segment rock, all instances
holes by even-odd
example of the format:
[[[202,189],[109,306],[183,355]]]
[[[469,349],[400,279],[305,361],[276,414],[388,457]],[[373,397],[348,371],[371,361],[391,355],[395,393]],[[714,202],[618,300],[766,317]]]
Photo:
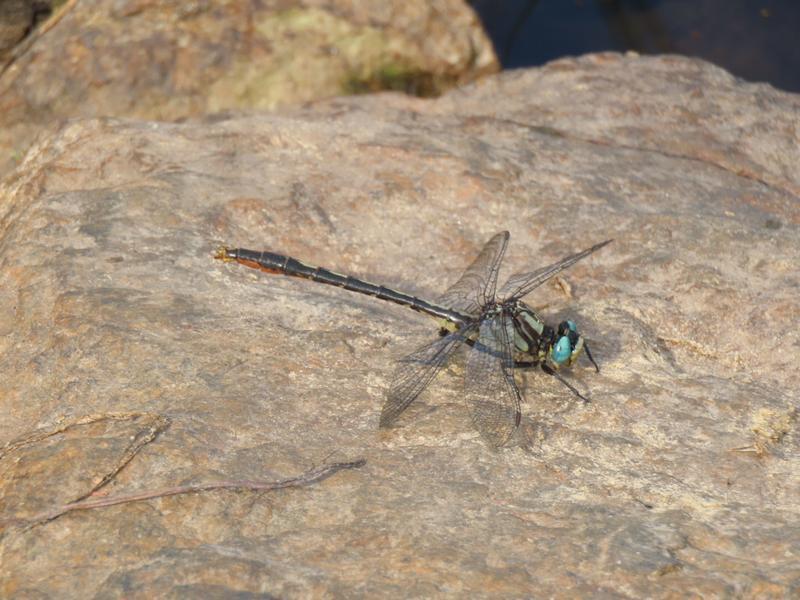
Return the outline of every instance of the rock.
[[[4,61],[6,56],[17,43],[23,39],[33,24],[34,15],[33,6],[29,0],[7,0],[0,5],[0,60]]]
[[[473,11],[462,0],[418,0],[396,3],[349,0],[258,2],[251,0],[168,2],[145,0],[85,0],[65,3],[0,75],[0,176],[17,164],[36,135],[72,117],[118,116],[172,121],[231,109],[263,109],[355,92],[394,88],[428,96],[500,68],[494,52]]]
[[[596,54],[585,60],[566,59],[552,62],[543,69],[511,72],[487,81],[465,98],[454,94],[438,105],[439,110],[449,114],[454,104],[473,115],[496,115],[495,107],[490,103],[499,95],[508,98],[506,117],[527,122],[531,120],[591,143],[646,149],[715,165],[744,177],[786,190],[793,197],[800,195],[800,173],[794,161],[800,149],[800,102],[797,95],[779,94],[768,84],[745,84],[721,68],[713,68],[703,61],[689,61],[679,56],[665,56],[654,62],[619,59],[619,54]],[[615,100],[598,106],[598,94]],[[783,209],[795,210],[794,201]],[[742,102],[743,89],[747,89],[746,102]]]
[[[12,59],[14,49],[33,31],[37,24],[52,13],[51,0],[3,0],[0,4],[0,71],[7,62]]]
[[[1,596],[173,596],[177,595],[563,597],[795,597],[800,580],[800,440],[797,421],[800,287],[796,182],[798,97],[731,78],[710,65],[690,59],[600,55],[500,75],[431,101],[394,94],[331,100],[299,108],[170,124],[118,119],[78,120],[38,142],[0,191],[0,442]],[[566,377],[592,400],[584,406],[549,376],[531,370],[517,374],[526,399],[522,424],[510,446],[493,450],[475,432],[460,398],[464,363],[454,360],[391,430],[377,430],[379,414],[396,358],[437,335],[437,323],[407,309],[312,282],[269,275],[211,259],[219,243],[277,251],[432,299],[454,281],[489,236],[505,228],[512,233],[502,275],[542,265],[608,237],[616,241],[527,298],[551,321],[575,318],[603,371],[578,363]],[[69,502],[219,480],[275,480],[294,476],[316,465],[364,457],[368,463],[303,488],[266,492],[203,492],[64,514],[47,522],[29,520]],[[687,104],[687,88],[703,91]]]

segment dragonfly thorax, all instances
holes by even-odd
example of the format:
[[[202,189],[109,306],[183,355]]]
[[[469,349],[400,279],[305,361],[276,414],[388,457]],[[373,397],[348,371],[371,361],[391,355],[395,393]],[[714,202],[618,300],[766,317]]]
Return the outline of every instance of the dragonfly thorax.
[[[545,323],[533,309],[522,301],[517,300],[505,306],[505,311],[509,318],[507,323],[509,339],[513,339],[515,351],[523,355],[522,361],[539,362],[545,358],[547,349],[551,344],[554,333],[552,328],[548,327]]]

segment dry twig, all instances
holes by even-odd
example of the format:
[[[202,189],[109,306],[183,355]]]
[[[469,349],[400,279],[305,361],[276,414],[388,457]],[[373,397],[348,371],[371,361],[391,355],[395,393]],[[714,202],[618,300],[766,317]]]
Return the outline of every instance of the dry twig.
[[[69,512],[94,509],[182,494],[193,493],[223,489],[231,490],[266,491],[305,486],[321,481],[342,470],[358,468],[367,463],[363,458],[352,461],[333,463],[312,469],[296,477],[273,481],[253,481],[249,480],[223,481],[173,487],[127,495],[90,500],[85,500],[69,503],[26,519],[8,519],[0,520],[0,526],[16,525],[30,528],[53,520]]]

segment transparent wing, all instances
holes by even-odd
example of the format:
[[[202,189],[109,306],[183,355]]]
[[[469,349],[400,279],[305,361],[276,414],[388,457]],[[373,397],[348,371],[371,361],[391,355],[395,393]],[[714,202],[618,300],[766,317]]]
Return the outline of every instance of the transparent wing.
[[[472,316],[477,316],[488,300],[493,300],[496,288],[499,269],[509,238],[509,234],[506,230],[493,236],[485,245],[477,257],[467,268],[459,280],[438,298],[436,303],[447,308]]]
[[[444,364],[449,356],[476,330],[477,326],[467,326],[423,346],[399,360],[382,411],[380,419],[380,427],[389,427],[430,383]]]
[[[578,253],[568,256],[553,264],[533,271],[515,274],[508,279],[499,292],[499,297],[504,301],[523,297],[531,291],[542,284],[555,275],[608,244],[614,240],[607,240]]]
[[[520,405],[521,395],[513,377],[513,366],[512,349],[508,334],[511,323],[503,315],[481,322],[478,340],[469,352],[467,357],[465,383],[465,397],[476,429],[493,445],[502,446],[508,441],[520,423],[521,417]]]

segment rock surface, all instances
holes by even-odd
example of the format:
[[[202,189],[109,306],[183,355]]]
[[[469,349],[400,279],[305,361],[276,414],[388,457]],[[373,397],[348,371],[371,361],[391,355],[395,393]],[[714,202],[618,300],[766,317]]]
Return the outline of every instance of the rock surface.
[[[31,33],[36,30],[37,25],[48,18],[52,13],[52,4],[58,0],[3,0],[0,4],[0,72],[4,69],[6,64],[13,59],[17,51],[23,51],[22,44]]]
[[[373,0],[239,0],[178,2],[161,0],[71,0],[63,4],[43,27],[33,32],[11,62],[0,68],[0,176],[18,163],[35,136],[69,118],[107,116],[173,120],[231,109],[263,109],[348,93],[381,89],[402,89],[419,94],[433,94],[499,68],[494,52],[473,11],[461,0],[413,0],[393,3]],[[16,39],[33,18],[31,5],[8,11],[8,40]]]
[[[0,192],[0,448],[0,519],[6,519],[0,543],[0,596],[205,597],[437,596],[486,597],[792,597],[800,593],[800,446],[797,419],[800,300],[797,176],[800,99],[764,86],[744,83],[707,64],[689,59],[599,55],[501,75],[431,101],[390,94],[330,101],[283,112],[171,124],[118,120],[79,120],[37,144]],[[460,398],[463,364],[455,360],[393,429],[378,431],[377,422],[395,358],[436,335],[436,323],[406,309],[334,288],[212,261],[219,243],[275,250],[430,298],[452,283],[490,235],[504,228],[512,235],[503,273],[541,265],[607,237],[616,241],[528,298],[552,321],[571,315],[590,339],[602,373],[579,364],[568,377],[593,400],[582,406],[556,381],[531,371],[518,375],[527,399],[519,432],[508,448],[490,449],[472,428]],[[205,492],[79,512],[25,527],[18,522],[93,493],[94,498],[225,479],[279,480],[323,463],[362,457],[368,462],[306,488],[267,492]]]

